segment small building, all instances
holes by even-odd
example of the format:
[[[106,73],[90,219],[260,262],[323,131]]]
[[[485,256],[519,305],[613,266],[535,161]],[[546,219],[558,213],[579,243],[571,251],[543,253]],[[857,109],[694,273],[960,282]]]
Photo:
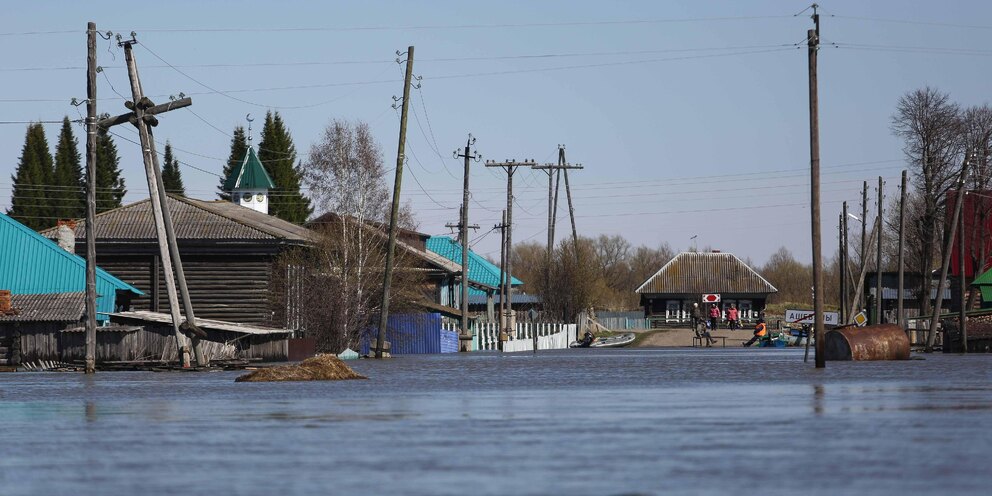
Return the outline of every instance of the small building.
[[[757,319],[764,309],[768,296],[778,290],[754,270],[733,254],[717,252],[708,253],[684,252],[676,256],[636,289],[644,310],[645,317],[655,322],[677,324],[689,321],[693,303],[699,303],[703,307],[702,298],[704,294],[720,294],[718,306],[723,313],[732,303],[739,309],[742,322]]]
[[[51,240],[4,214],[0,213],[0,290],[8,290],[14,295],[37,295],[85,292],[86,270],[86,260],[64,249]],[[129,309],[132,299],[142,296],[143,292],[134,286],[123,281],[98,267],[96,271],[97,321],[107,321],[106,313]],[[79,239],[79,250],[85,253],[85,248]],[[58,228],[50,230],[54,238],[57,234]],[[75,241],[70,235],[69,244]]]
[[[473,251],[469,250],[468,258],[469,300],[470,311],[479,312],[486,312],[493,321],[492,314],[493,305],[498,305],[498,295],[502,271],[495,265]],[[462,247],[459,241],[446,236],[431,236],[426,241],[427,250],[455,263],[460,265],[462,257]],[[460,281],[448,286],[448,292],[440,295],[442,304],[458,308],[461,304],[461,290]],[[524,299],[518,300],[518,295],[512,295],[511,300],[515,310],[532,308],[526,304],[533,305],[534,301],[525,303]],[[517,288],[523,285],[522,281],[511,275],[511,288]]]

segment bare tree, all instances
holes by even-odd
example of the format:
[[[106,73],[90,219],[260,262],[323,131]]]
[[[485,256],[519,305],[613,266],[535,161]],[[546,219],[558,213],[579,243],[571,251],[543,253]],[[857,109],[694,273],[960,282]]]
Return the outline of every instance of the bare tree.
[[[964,144],[960,134],[962,120],[960,107],[949,99],[949,95],[934,88],[926,87],[911,92],[901,97],[891,121],[891,128],[894,134],[904,140],[903,150],[913,173],[913,185],[920,204],[912,220],[917,238],[910,237],[911,243],[919,243],[919,264],[914,268],[924,276],[920,305],[923,313],[929,312],[929,275],[934,266],[934,258],[938,251],[937,245],[943,225],[942,211],[946,200],[946,193],[953,184],[961,158]]]

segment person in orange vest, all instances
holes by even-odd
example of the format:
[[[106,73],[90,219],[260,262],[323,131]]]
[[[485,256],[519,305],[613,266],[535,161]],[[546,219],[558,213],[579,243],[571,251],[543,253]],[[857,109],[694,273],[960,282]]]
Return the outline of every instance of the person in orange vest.
[[[759,319],[756,325],[753,333],[753,337],[748,341],[742,344],[745,347],[750,347],[753,343],[766,336],[767,332],[766,324],[763,319]]]

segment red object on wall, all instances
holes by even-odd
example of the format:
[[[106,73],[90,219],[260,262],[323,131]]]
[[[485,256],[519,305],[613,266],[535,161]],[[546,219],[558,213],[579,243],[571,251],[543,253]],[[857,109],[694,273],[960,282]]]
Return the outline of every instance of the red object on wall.
[[[965,200],[962,211],[964,221],[965,265],[965,278],[973,278],[983,273],[992,266],[992,191],[969,191],[964,196]],[[952,246],[950,274],[955,277],[959,276],[960,257],[958,240],[956,236]],[[951,222],[958,195],[956,190],[950,190],[948,195],[945,223]],[[973,261],[977,261],[981,253],[981,249],[984,244],[985,250],[985,260],[981,261],[976,273]],[[955,236],[959,235],[955,227]]]

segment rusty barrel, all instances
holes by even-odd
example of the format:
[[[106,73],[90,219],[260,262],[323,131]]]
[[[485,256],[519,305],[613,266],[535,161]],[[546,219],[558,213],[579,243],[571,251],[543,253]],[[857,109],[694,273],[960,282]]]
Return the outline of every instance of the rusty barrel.
[[[881,324],[861,328],[855,327],[845,327],[832,330],[825,334],[825,359],[837,361],[846,360],[856,360],[860,361],[873,360],[908,360],[910,356],[910,343],[905,331],[895,324]]]

